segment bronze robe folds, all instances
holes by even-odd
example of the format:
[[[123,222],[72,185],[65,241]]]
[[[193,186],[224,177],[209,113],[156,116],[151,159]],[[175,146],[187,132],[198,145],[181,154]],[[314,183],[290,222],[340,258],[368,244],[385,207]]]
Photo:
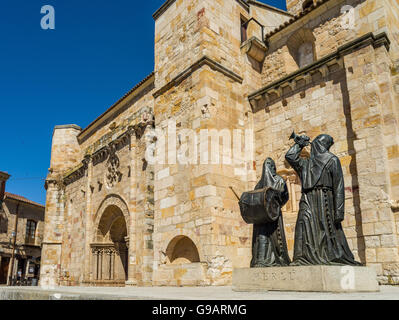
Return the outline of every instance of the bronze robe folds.
[[[302,182],[302,194],[295,234],[294,257],[293,265],[361,265],[356,262],[347,242],[341,223],[344,219],[344,204],[345,200],[344,179],[341,165],[339,159],[328,151],[334,141],[330,136],[325,135],[317,138],[312,144],[311,157],[308,159],[300,157],[302,147],[296,143],[286,154],[286,159],[298,174]]]
[[[281,212],[281,207],[285,205],[289,198],[288,190],[285,182],[282,177],[278,176],[265,162],[263,169],[262,177],[254,190],[258,190],[269,187],[277,191],[278,193],[280,207],[279,209],[280,213],[276,222],[254,225],[253,234],[253,257],[251,263],[251,268],[269,267],[276,266],[288,266],[290,263],[286,241],[283,219]]]

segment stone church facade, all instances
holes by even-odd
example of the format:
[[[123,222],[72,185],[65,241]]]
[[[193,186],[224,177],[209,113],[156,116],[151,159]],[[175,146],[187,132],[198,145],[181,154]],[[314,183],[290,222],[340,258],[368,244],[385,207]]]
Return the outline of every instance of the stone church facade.
[[[346,184],[346,217],[343,226],[356,259],[376,269],[381,283],[399,283],[399,49],[399,3],[393,0],[287,0],[287,12],[250,0],[169,0],[153,15],[155,22],[155,66],[153,72],[83,130],[75,125],[58,126],[54,129],[50,170],[46,181],[47,196],[41,274],[41,285],[141,286],[162,285],[229,285],[234,268],[248,267],[251,259],[252,229],[241,218],[237,200],[231,188],[238,193],[252,189],[260,177],[263,161],[268,157],[275,159],[278,172],[288,183],[291,198],[283,211],[289,249],[292,256],[295,225],[301,190],[298,178],[283,158],[292,142],[288,141],[293,129],[314,138],[323,132],[332,135],[336,142],[331,151],[341,158]],[[173,151],[191,140],[194,148],[206,140],[200,133],[205,129],[220,132],[252,132],[254,147],[251,152],[243,144],[232,149],[230,162],[178,162]],[[148,161],[154,151],[167,150],[167,161]],[[216,152],[222,158],[229,152],[220,147]],[[176,135],[170,135],[171,121],[175,124]],[[207,149],[194,156],[194,160],[200,159]],[[168,132],[167,139],[157,132]]]

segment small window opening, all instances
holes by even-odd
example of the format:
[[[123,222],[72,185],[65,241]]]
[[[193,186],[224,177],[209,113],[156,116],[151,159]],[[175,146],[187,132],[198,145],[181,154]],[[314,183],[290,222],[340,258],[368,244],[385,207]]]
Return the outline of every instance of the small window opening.
[[[247,20],[242,17],[241,17],[240,21],[241,27],[241,43],[245,42],[248,38],[247,32],[248,26]]]

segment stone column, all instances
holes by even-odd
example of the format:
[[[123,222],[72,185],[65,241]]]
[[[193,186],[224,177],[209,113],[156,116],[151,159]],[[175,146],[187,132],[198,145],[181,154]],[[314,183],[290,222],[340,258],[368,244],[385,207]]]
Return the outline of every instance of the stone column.
[[[84,160],[86,161],[87,169],[86,200],[86,213],[84,218],[85,220],[85,250],[84,269],[83,282],[90,282],[91,276],[91,270],[92,270],[91,266],[96,263],[92,259],[93,255],[91,254],[91,250],[90,245],[93,240],[92,238],[93,232],[93,222],[92,217],[95,213],[93,212],[92,205],[91,200],[92,202],[92,179],[93,169],[92,160],[89,156]]]
[[[99,280],[103,280],[104,279],[103,274],[103,261],[104,251],[105,250],[101,249],[99,251],[98,268]]]
[[[97,280],[97,271],[98,255],[97,250],[94,248],[92,248],[92,257],[91,262],[92,262],[91,266],[92,270],[92,275],[90,279],[89,278],[90,282]]]
[[[110,264],[111,267],[110,272],[110,280],[115,280],[115,250],[113,247],[111,251]]]
[[[62,236],[64,232],[64,195],[61,182],[65,172],[79,164],[81,161],[81,152],[77,137],[81,131],[81,127],[74,125],[66,125],[62,126],[55,126],[53,134],[50,167],[49,174],[46,181],[46,186],[47,192],[46,199],[45,220],[44,233],[42,245],[42,254],[40,284],[42,286],[58,286],[61,267],[61,258]]]
[[[45,214],[45,219],[44,232],[42,246],[42,252],[40,274],[40,286],[58,286],[59,284],[60,267],[62,239],[63,217],[63,211],[62,209],[63,205],[60,201],[61,197],[61,193],[55,180],[46,180],[47,188],[47,194]]]
[[[109,277],[108,275],[109,280],[113,280],[113,268],[114,270],[113,263],[113,248],[109,248],[108,251],[109,268],[108,273]]]
[[[127,265],[128,269],[128,279],[126,282],[126,286],[137,286],[136,273],[136,233],[137,218],[136,205],[137,183],[136,175],[137,173],[136,163],[137,155],[136,156],[137,144],[137,140],[133,128],[129,128],[130,138],[130,188],[129,210],[130,218],[128,230],[129,232],[127,241],[128,251]]]

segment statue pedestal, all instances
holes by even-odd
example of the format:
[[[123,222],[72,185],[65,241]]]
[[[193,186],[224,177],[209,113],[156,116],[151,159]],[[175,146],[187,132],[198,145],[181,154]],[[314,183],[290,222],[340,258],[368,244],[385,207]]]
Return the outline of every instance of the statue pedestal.
[[[236,269],[233,272],[233,290],[241,292],[281,291],[314,292],[332,292],[336,293],[347,292],[376,292],[380,291],[375,270],[371,268],[367,267],[337,266],[304,266],[296,267],[291,267],[252,268]]]

